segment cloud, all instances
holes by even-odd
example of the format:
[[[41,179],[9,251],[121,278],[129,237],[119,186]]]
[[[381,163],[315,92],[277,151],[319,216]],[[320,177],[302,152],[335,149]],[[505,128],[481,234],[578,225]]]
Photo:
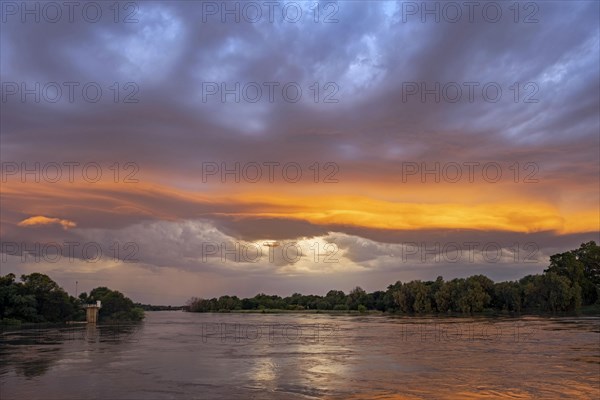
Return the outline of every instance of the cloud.
[[[2,82],[27,83],[27,89],[50,82],[79,82],[73,103],[66,94],[56,103],[13,95],[2,101],[0,159],[24,167],[24,172],[2,177],[0,232],[3,241],[46,243],[53,240],[96,241],[105,245],[117,238],[122,242],[137,241],[145,258],[136,271],[169,275],[168,270],[183,271],[178,283],[195,273],[219,283],[214,288],[291,289],[297,284],[307,288],[362,281],[377,285],[403,278],[447,272],[468,273],[470,266],[435,264],[412,269],[387,255],[409,242],[498,241],[507,249],[511,241],[539,243],[543,257],[598,237],[600,191],[598,184],[600,108],[598,2],[539,2],[538,23],[514,23],[512,12],[506,8],[498,24],[464,18],[459,22],[421,23],[420,15],[403,22],[402,2],[347,2],[338,2],[337,23],[314,23],[312,11],[300,22],[222,22],[219,14],[205,22],[198,2],[139,2],[138,23],[114,23],[109,9],[101,22],[23,23],[16,17],[2,25]],[[327,243],[335,239],[344,264],[330,269],[278,259],[268,264],[199,262],[198,241],[253,243],[262,240]],[[202,169],[205,162],[234,163],[297,162],[303,167],[300,183],[285,182],[279,170],[274,183],[215,178],[203,183]],[[499,183],[485,182],[479,169],[475,182],[421,182],[420,174],[408,183],[401,178],[404,161],[433,168],[436,163],[500,163],[503,174]],[[205,82],[224,83],[229,88],[254,82],[278,82],[274,102],[265,94],[255,103],[216,95],[204,103],[202,89]],[[61,182],[47,182],[44,166],[51,162],[102,163],[101,182],[89,183],[78,166],[72,183],[65,167]],[[406,83],[414,83],[430,88],[456,81],[464,92],[459,102],[418,94],[407,97]],[[80,88],[89,81],[101,85],[104,95],[98,103],[83,101]],[[297,104],[283,100],[281,87],[292,81],[301,86],[304,95]],[[499,102],[485,101],[481,88],[491,81],[503,89]],[[129,266],[113,262],[111,271],[119,283],[134,275]],[[123,183],[128,162],[138,166],[137,183]],[[337,183],[325,184],[327,162],[338,166]],[[498,268],[482,265],[503,277],[516,277],[520,268]],[[134,90],[138,103],[114,102],[116,81],[121,100]],[[470,102],[464,82],[479,83]],[[323,272],[331,273],[328,279],[311,279]],[[522,182],[534,170],[535,183]],[[331,94],[338,102],[323,102]],[[538,102],[523,102],[531,94]],[[39,172],[30,172],[40,162]]]
[[[77,226],[75,222],[69,220],[56,218],[51,218],[43,216],[34,216],[25,219],[18,223],[18,226],[25,227],[31,227],[53,225],[57,225],[61,226],[65,230],[73,228]]]

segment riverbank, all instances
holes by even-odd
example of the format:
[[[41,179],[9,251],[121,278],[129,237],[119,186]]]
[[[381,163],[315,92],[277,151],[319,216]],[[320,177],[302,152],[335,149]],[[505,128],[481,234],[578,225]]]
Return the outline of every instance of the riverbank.
[[[204,314],[225,314],[229,313],[240,314],[315,314],[338,315],[355,315],[359,316],[370,315],[404,316],[425,317],[463,317],[486,316],[492,317],[501,316],[512,316],[516,317],[529,316],[600,316],[600,304],[582,306],[578,311],[557,312],[553,313],[545,312],[538,312],[530,310],[518,313],[514,312],[500,312],[492,310],[475,313],[414,313],[410,314],[399,312],[394,312],[374,310],[359,311],[357,310],[298,310],[276,309],[244,310],[221,310],[214,312],[194,312],[183,310],[185,312]]]

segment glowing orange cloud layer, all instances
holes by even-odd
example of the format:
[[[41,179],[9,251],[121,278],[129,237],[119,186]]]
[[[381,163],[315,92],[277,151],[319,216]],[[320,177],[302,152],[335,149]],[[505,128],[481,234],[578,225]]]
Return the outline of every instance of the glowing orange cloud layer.
[[[268,198],[245,197],[246,201],[251,200],[286,207],[286,211],[280,212],[257,211],[243,215],[249,217],[253,216],[291,218],[304,220],[317,224],[335,224],[384,229],[463,229],[496,230],[520,232],[531,232],[551,230],[560,233],[589,232],[598,230],[598,211],[592,210],[569,214],[562,213],[554,206],[540,202],[520,203],[504,202],[500,201],[475,205],[449,202],[432,204],[422,203],[398,203],[374,200],[366,197],[330,197],[308,196],[301,198],[284,198],[279,197]]]
[[[387,229],[463,229],[496,230],[519,232],[554,231],[560,234],[599,231],[600,214],[597,207],[565,208],[535,194],[512,192],[507,188],[498,189],[500,193],[477,196],[476,188],[471,187],[461,193],[459,186],[438,187],[435,197],[430,191],[403,186],[401,194],[385,189],[372,188],[357,195],[348,194],[350,187],[324,190],[316,186],[283,190],[275,185],[252,191],[246,190],[235,192],[229,187],[201,194],[165,186],[141,183],[127,186],[120,184],[107,183],[92,185],[82,183],[50,185],[12,183],[4,186],[2,194],[4,206],[9,209],[18,207],[18,212],[33,216],[19,222],[19,226],[59,224],[65,229],[74,228],[76,224],[67,218],[76,220],[82,215],[104,213],[116,217],[137,215],[141,217],[167,220],[222,215],[241,218],[262,217],[296,219],[319,225],[345,225],[368,228]],[[50,218],[42,215],[56,215],[62,218]]]

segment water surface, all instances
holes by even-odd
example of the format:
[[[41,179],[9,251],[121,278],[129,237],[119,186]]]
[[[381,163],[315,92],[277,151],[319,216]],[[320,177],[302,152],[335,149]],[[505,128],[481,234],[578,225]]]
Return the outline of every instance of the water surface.
[[[312,314],[200,314],[172,312],[146,312],[146,321],[136,326],[81,326],[3,331],[0,342],[0,394],[2,399],[242,399],[312,399],[316,398],[437,399],[503,398],[512,399],[600,399],[600,318],[590,317],[557,318],[541,317],[502,318],[427,318]]]

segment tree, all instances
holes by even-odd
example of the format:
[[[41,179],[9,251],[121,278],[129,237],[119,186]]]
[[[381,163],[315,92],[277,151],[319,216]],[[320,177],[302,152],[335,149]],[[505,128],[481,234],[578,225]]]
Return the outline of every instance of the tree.
[[[99,287],[92,290],[87,300],[93,303],[100,300],[102,307],[100,308],[99,315],[100,320],[123,320],[138,321],[144,318],[143,310],[135,305],[132,300],[124,296],[121,292],[104,287]]]
[[[29,275],[22,275],[21,280],[23,283],[22,288],[25,293],[35,297],[37,314],[41,317],[42,321],[55,322],[65,320],[74,313],[74,308],[67,293],[55,282],[51,278],[46,275],[38,273],[33,273]]]
[[[454,283],[452,282],[444,282],[437,291],[434,296],[436,307],[439,312],[445,313],[452,310],[453,301],[452,298],[453,287]]]
[[[581,284],[584,278],[584,264],[579,260],[574,252],[571,251],[563,253],[557,254],[550,257],[550,267],[543,272],[551,272],[561,276],[565,276],[573,283],[577,283]]]
[[[395,305],[404,313],[413,313],[414,295],[407,284],[403,284],[398,288],[393,291],[393,296],[395,301]]]
[[[577,293],[577,289],[573,289],[571,286],[571,282],[567,277],[551,272],[550,273],[544,274],[541,280],[542,284],[542,291],[546,304],[545,308],[549,309],[553,312],[560,311],[565,311],[571,309],[575,309],[580,302],[576,297],[581,292]]]
[[[494,293],[492,297],[492,306],[496,309],[510,311],[520,312],[522,303],[521,290],[520,286],[518,282],[501,282],[494,285]]]
[[[491,297],[486,291],[480,282],[481,281],[480,276],[473,276],[466,279],[465,283],[462,287],[458,302],[458,306],[463,313],[480,312],[484,310],[489,304]]]
[[[41,321],[41,316],[38,315],[36,299],[34,295],[26,293],[21,283],[15,281],[15,275],[11,273],[4,276],[0,277],[0,320],[8,319],[21,321],[34,322]]]
[[[347,304],[350,310],[357,310],[359,305],[364,305],[367,301],[367,295],[366,291],[361,288],[357,286],[350,292],[347,298]]]
[[[0,276],[0,320],[8,317],[9,310],[10,306],[10,298],[16,294],[15,275],[10,273],[5,276]]]
[[[469,281],[478,282],[481,287],[484,291],[490,298],[491,299],[494,294],[494,282],[489,278],[485,276],[480,274],[481,275],[475,275],[468,278],[467,281]]]
[[[580,248],[573,251],[577,258],[584,266],[584,275],[593,285],[600,285],[600,247],[593,241],[581,244]]]
[[[338,305],[346,305],[346,296],[344,292],[343,291],[335,290],[331,290],[326,294],[325,299],[329,305],[329,309],[334,309]]]
[[[528,276],[519,281],[523,288],[524,300],[525,306],[530,309],[536,309],[540,311],[548,311],[552,312],[572,310],[576,310],[581,304],[581,293],[579,285],[572,285],[572,282],[566,276],[562,276],[554,272],[548,272],[542,275]]]
[[[382,291],[376,291],[369,295],[370,298],[369,301],[369,304],[365,305],[369,308],[375,309],[381,311],[385,311],[387,307],[386,292]]]
[[[593,241],[581,244],[578,249],[562,253],[556,254],[550,257],[550,266],[544,272],[553,272],[561,276],[567,277],[572,283],[572,287],[574,291],[581,291],[581,299],[576,299],[576,301],[588,304],[592,304],[600,300],[600,247]]]
[[[218,299],[217,303],[217,306],[218,310],[230,310],[241,309],[241,302],[237,296],[222,296]]]

